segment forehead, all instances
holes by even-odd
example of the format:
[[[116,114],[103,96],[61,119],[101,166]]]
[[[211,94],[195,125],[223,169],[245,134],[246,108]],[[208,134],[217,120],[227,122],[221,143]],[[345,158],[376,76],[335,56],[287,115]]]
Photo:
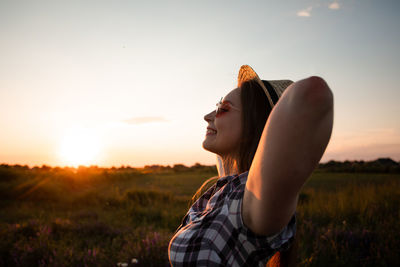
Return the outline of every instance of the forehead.
[[[236,88],[232,90],[223,98],[223,101],[229,101],[233,103],[234,104],[239,104],[240,102],[240,88]]]

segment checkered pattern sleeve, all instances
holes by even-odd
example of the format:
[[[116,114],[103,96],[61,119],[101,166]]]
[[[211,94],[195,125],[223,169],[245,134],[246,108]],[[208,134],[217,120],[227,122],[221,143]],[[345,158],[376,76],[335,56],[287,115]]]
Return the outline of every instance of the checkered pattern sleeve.
[[[294,238],[296,226],[295,214],[288,224],[279,232],[270,236],[262,236],[254,233],[244,225],[241,213],[241,209],[245,185],[247,178],[247,172],[240,175],[228,176],[219,179],[217,183],[195,202],[189,210],[182,223],[171,240],[169,246],[169,255],[171,266],[265,266],[270,257],[274,255],[277,251],[286,250],[291,244]]]

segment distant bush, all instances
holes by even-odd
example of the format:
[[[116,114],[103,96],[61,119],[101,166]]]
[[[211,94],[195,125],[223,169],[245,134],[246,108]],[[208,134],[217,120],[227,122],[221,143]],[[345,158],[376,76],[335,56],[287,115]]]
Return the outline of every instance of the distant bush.
[[[8,182],[16,179],[19,175],[18,169],[19,168],[7,165],[2,164],[4,165],[0,165],[0,182]]]
[[[319,163],[318,170],[330,172],[353,172],[376,173],[400,173],[400,163],[396,162],[389,158],[382,158],[372,161],[348,161],[340,162],[332,160],[326,163]]]

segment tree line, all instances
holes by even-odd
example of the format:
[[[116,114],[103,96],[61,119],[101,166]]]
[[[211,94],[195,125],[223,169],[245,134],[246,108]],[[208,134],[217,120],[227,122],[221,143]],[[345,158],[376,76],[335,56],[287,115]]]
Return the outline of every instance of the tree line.
[[[38,171],[69,171],[73,172],[98,171],[124,172],[124,171],[141,173],[176,172],[208,171],[216,173],[217,169],[215,165],[203,165],[199,163],[196,163],[190,167],[183,164],[165,165],[167,166],[155,164],[151,165],[146,165],[143,167],[132,167],[128,165],[123,165],[119,167],[113,167],[107,168],[94,165],[90,166],[68,167],[51,167],[47,165],[29,167],[28,165],[18,165],[0,164],[0,177],[12,174],[8,171],[16,170],[14,171],[25,171],[29,170]],[[379,158],[372,161],[351,161],[347,160],[343,161],[339,161],[331,160],[325,163],[319,163],[316,171],[329,172],[351,172],[384,173],[400,173],[400,162],[395,161],[390,158]]]

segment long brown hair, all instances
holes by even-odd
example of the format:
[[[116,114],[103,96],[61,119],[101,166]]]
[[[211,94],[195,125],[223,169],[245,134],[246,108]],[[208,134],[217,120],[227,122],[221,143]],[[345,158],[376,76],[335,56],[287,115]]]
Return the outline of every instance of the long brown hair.
[[[258,84],[257,82],[251,81],[242,83],[241,88],[242,118],[242,138],[239,147],[239,154],[237,160],[238,171],[241,173],[249,170],[261,137],[265,125],[271,111],[271,109],[266,96],[262,88]]]
[[[239,174],[249,170],[259,143],[262,133],[272,109],[269,103],[264,91],[257,82],[251,80],[240,84],[241,91],[240,95],[241,99],[242,121],[242,128],[241,141],[239,145],[236,163]],[[268,266],[294,266],[296,261],[297,243],[296,240],[288,251],[282,252],[276,252],[266,265]],[[202,193],[216,181],[220,177],[212,177],[205,182],[199,189],[193,197],[192,201],[194,202]]]
[[[237,163],[239,173],[249,170],[259,143],[262,133],[272,109],[269,103],[264,91],[258,83],[253,81],[249,81],[241,85],[242,118],[242,138],[239,149],[239,153]],[[267,263],[267,267],[280,266],[296,266],[297,250],[297,244],[296,240],[287,251],[275,253]]]

